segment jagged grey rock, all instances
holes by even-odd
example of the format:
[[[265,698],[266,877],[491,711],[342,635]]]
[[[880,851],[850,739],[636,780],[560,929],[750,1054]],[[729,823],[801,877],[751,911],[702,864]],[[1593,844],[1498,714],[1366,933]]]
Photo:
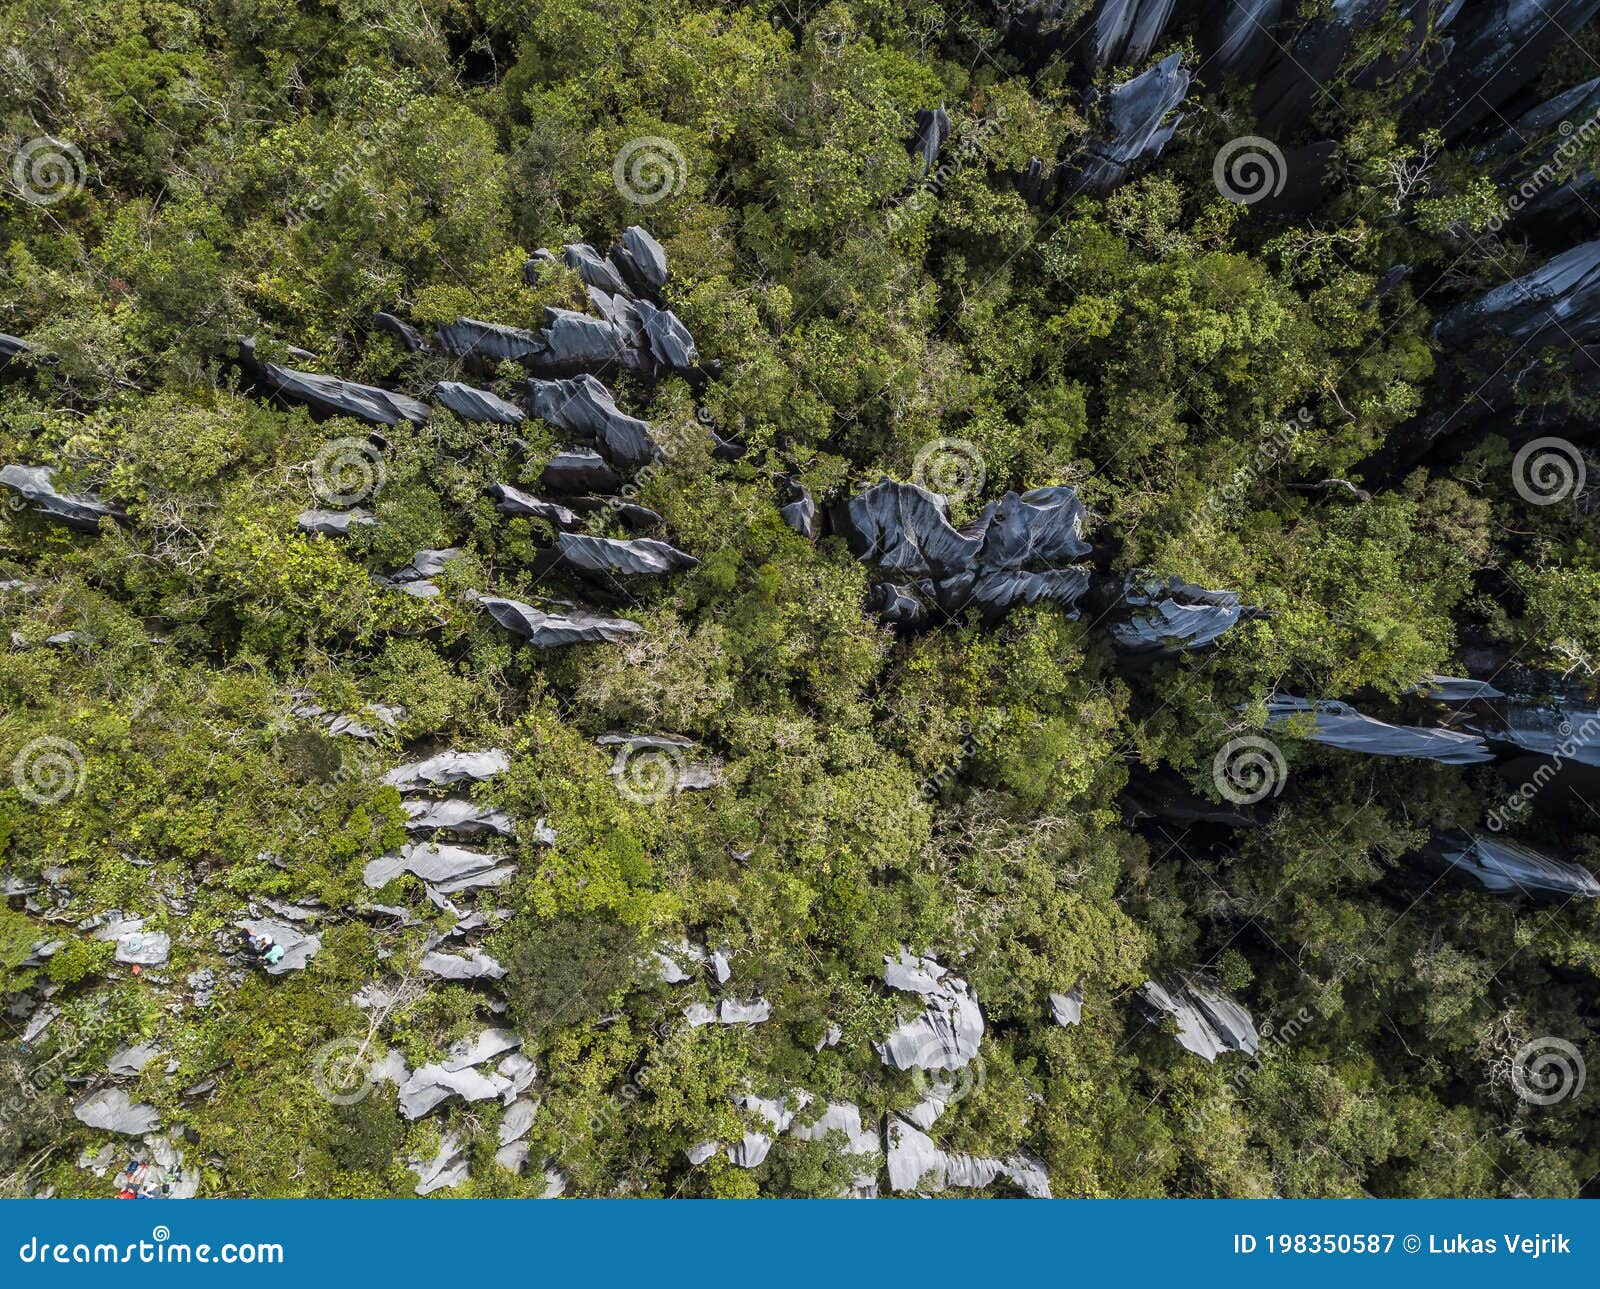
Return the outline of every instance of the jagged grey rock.
[[[622,477],[596,452],[584,448],[559,452],[543,466],[542,478],[547,487],[561,493],[584,493],[588,492],[613,493],[622,487]]]
[[[525,638],[535,647],[546,648],[582,643],[622,643],[643,630],[638,624],[629,620],[597,616],[574,611],[564,614],[547,613],[521,602],[497,597],[481,597],[479,602],[503,628]]]
[[[885,956],[884,982],[892,989],[920,994],[926,1002],[922,1014],[900,1025],[882,1042],[873,1045],[883,1062],[897,1069],[948,1070],[962,1069],[977,1056],[985,1025],[977,1000],[965,981],[951,974],[932,957],[919,957],[903,950],[898,959]]]
[[[1426,680],[1406,691],[1434,701],[1453,704],[1506,698],[1506,694],[1487,682],[1474,679],[1435,675],[1429,676]]]
[[[571,528],[578,524],[576,513],[564,506],[537,498],[511,485],[498,483],[490,486],[487,493],[497,501],[497,510],[505,515],[539,518],[558,528]]]
[[[127,965],[154,966],[165,965],[169,959],[171,946],[170,937],[164,933],[139,930],[126,933],[117,939],[114,957],[116,962]]]
[[[652,539],[623,540],[563,532],[557,536],[555,549],[562,558],[583,571],[650,576],[662,575],[699,567],[698,559],[664,542]]]
[[[770,1150],[773,1143],[772,1138],[764,1134],[747,1132],[743,1134],[739,1142],[729,1144],[725,1151],[730,1162],[739,1167],[749,1169],[757,1167],[763,1162]]]
[[[1457,832],[1441,835],[1436,844],[1437,852],[1444,862],[1476,879],[1487,890],[1497,893],[1551,893],[1572,898],[1600,899],[1600,879],[1576,863],[1551,858],[1514,842]]]
[[[507,973],[505,968],[492,956],[478,949],[472,949],[465,956],[442,953],[436,950],[425,954],[419,962],[419,969],[428,974],[451,980],[503,979]]]
[[[1528,688],[1521,684],[1505,698],[1503,718],[1497,722],[1479,721],[1472,726],[1494,742],[1508,744],[1525,752],[1551,759],[1558,766],[1568,762],[1600,768],[1600,711],[1578,688],[1559,683],[1545,688]]]
[[[1531,354],[1548,347],[1570,349],[1600,338],[1600,241],[1591,241],[1559,254],[1531,272],[1450,310],[1433,328],[1434,340],[1444,347],[1467,345],[1487,336],[1511,341]]]
[[[1363,715],[1345,703],[1334,701],[1311,701],[1289,696],[1274,698],[1267,703],[1269,725],[1279,727],[1311,717],[1315,725],[1309,737],[1312,741],[1337,748],[1370,755],[1424,759],[1457,765],[1482,763],[1493,759],[1482,737],[1450,730],[1392,725]]]
[[[611,320],[557,307],[550,307],[545,310],[543,330],[538,335],[540,348],[526,364],[533,371],[552,376],[614,367],[630,371],[644,372],[647,366],[643,355],[629,343],[631,338],[627,330]]]
[[[654,295],[663,289],[668,279],[667,259],[663,248],[651,235],[635,224],[624,231],[619,242],[610,250],[610,257],[633,291]]]
[[[786,525],[810,542],[816,540],[820,531],[817,507],[808,490],[797,481],[791,481],[789,485],[791,500],[780,508],[780,514]]]
[[[888,1143],[887,1159],[891,1190],[902,1193],[916,1191],[925,1177],[931,1177],[930,1190],[937,1191],[955,1188],[980,1189],[990,1185],[1003,1176],[1032,1198],[1050,1198],[1048,1175],[1041,1161],[1021,1153],[1005,1160],[948,1153],[938,1148],[926,1134],[892,1114],[888,1119]]]
[[[1079,981],[1066,994],[1050,993],[1049,998],[1053,1020],[1058,1026],[1068,1027],[1080,1024],[1082,1016],[1083,994],[1082,985]]]
[[[409,832],[431,834],[445,832],[471,835],[488,834],[505,837],[515,836],[515,823],[505,811],[466,799],[451,798],[442,800],[410,799],[402,801],[402,808],[407,816],[406,828]]]
[[[513,1102],[506,1108],[498,1130],[498,1141],[500,1145],[505,1146],[521,1140],[531,1129],[539,1103],[529,1099],[520,1099]]]
[[[120,1048],[108,1059],[108,1072],[114,1076],[127,1077],[136,1076],[159,1054],[160,1050],[157,1044],[146,1042]]]
[[[1147,981],[1140,991],[1155,1013],[1174,1017],[1178,1027],[1176,1039],[1180,1046],[1210,1062],[1223,1053],[1237,1051],[1254,1054],[1259,1046],[1259,1036],[1246,1010],[1212,982],[1199,977],[1178,977],[1166,982]]]
[[[427,599],[436,598],[442,593],[432,579],[440,574],[450,562],[460,557],[463,553],[460,548],[420,549],[408,564],[385,575],[373,574],[373,580],[380,585],[391,587],[416,598]]]
[[[1056,603],[1076,617],[1075,604],[1090,587],[1091,571],[1086,566],[1036,571],[982,568],[953,575],[935,582],[932,587],[941,610],[953,617],[970,608],[979,608],[986,623],[992,624],[1012,608],[1044,602]]]
[[[949,521],[946,499],[919,486],[882,481],[833,508],[833,525],[857,557],[876,564],[885,571],[917,579],[910,584],[882,583],[873,588],[868,607],[893,625],[917,626],[927,617],[923,599],[932,597],[949,616],[977,607],[991,623],[1015,606],[1050,600],[1069,610],[1089,587],[1091,571],[1085,566],[1051,567],[1090,552],[1082,534],[1085,512],[1073,489],[1065,487],[1042,488],[992,501],[973,524],[958,532]]]
[[[914,135],[909,145],[910,153],[919,160],[918,174],[927,174],[935,168],[938,155],[951,132],[951,122],[943,106],[933,109],[919,109],[915,115],[916,127]]]
[[[1120,646],[1135,651],[1177,651],[1200,648],[1211,643],[1240,621],[1243,612],[1237,592],[1208,590],[1175,577],[1164,580],[1137,569],[1126,576],[1119,603],[1128,608],[1145,610],[1110,625],[1110,633]]]
[[[462,318],[439,329],[436,335],[436,342],[442,351],[483,371],[493,371],[501,362],[510,361],[528,365],[536,360],[543,347],[539,336],[530,331],[468,318]]]
[[[978,538],[960,533],[949,523],[947,499],[915,484],[892,482],[885,479],[835,508],[834,525],[857,558],[874,564],[886,572],[908,578],[942,577],[968,570],[976,559],[981,543]]]
[[[1175,0],[1100,0],[1089,19],[1086,34],[1080,45],[1085,63],[1092,68],[1102,68],[1117,64],[1138,64],[1144,61],[1154,49],[1171,17]]]
[[[492,392],[454,381],[441,381],[433,389],[434,400],[463,419],[471,422],[518,426],[526,420],[526,414],[522,409]]]
[[[528,382],[531,409],[534,414],[559,429],[593,442],[608,461],[625,469],[637,469],[661,455],[648,423],[625,414],[617,408],[612,393],[595,376],[584,374],[572,378],[556,380],[533,379]]]
[[[348,510],[311,509],[301,512],[297,519],[297,526],[306,533],[325,536],[348,536],[353,527],[375,525],[377,521],[371,513],[361,508],[353,508]]]
[[[268,936],[286,952],[275,964],[262,964],[265,973],[276,976],[304,969],[321,948],[321,938],[319,934],[302,932],[291,924],[275,920],[245,919],[234,924],[256,936]]]
[[[821,1114],[809,1123],[796,1120],[786,1126],[790,1136],[803,1141],[819,1141],[835,1131],[844,1134],[846,1141],[845,1149],[847,1153],[862,1155],[874,1154],[882,1149],[880,1134],[875,1130],[863,1125],[860,1109],[855,1103],[845,1102],[827,1102]]]
[[[693,370],[698,363],[698,351],[691,334],[672,311],[658,308],[641,299],[636,305],[649,355],[655,362],[667,370],[684,372]]]
[[[1099,101],[1100,123],[1078,160],[1070,184],[1073,195],[1109,196],[1129,178],[1136,166],[1160,156],[1184,117],[1174,114],[1187,95],[1190,79],[1180,54],[1173,54],[1147,71],[1108,91]]]
[[[991,569],[1012,570],[1041,565],[1053,567],[1090,554],[1092,546],[1083,538],[1087,514],[1073,487],[1050,486],[1018,494],[1010,491],[997,501],[989,503],[976,521],[962,532],[979,538],[977,562]]]
[[[771,1017],[771,1004],[765,998],[757,998],[749,1002],[727,999],[721,1001],[717,1015],[718,1023],[725,1025],[743,1024],[750,1025],[763,1023]]]
[[[5,333],[0,333],[0,371],[5,371],[14,361],[25,358],[34,352],[33,347],[18,337]]]
[[[438,1154],[430,1161],[413,1160],[408,1167],[418,1175],[418,1183],[414,1190],[415,1194],[422,1196],[458,1185],[468,1177],[469,1161],[459,1136],[448,1132],[442,1139]]]
[[[1600,10],[1600,0],[1484,0],[1462,8],[1451,27],[1454,44],[1444,65],[1434,76],[1430,90],[1423,98],[1427,117],[1449,138],[1459,137],[1480,123],[1537,75],[1557,46],[1564,43]]]
[[[1213,82],[1229,75],[1253,82],[1278,47],[1270,30],[1282,17],[1289,0],[1216,0],[1210,20],[1201,33],[1208,37],[1207,56],[1198,73]]]
[[[376,387],[347,381],[340,378],[292,369],[256,357],[254,339],[244,338],[239,341],[240,362],[258,383],[274,395],[307,406],[316,414],[349,416],[371,424],[393,426],[404,420],[420,425],[427,422],[430,412],[426,404],[412,398]]]
[[[154,1106],[132,1102],[128,1092],[119,1088],[108,1088],[94,1093],[74,1105],[73,1116],[88,1127],[133,1136],[142,1136],[157,1131],[160,1125],[159,1114]]]
[[[510,759],[506,752],[496,747],[477,752],[445,751],[420,761],[404,764],[385,774],[382,781],[404,792],[411,792],[451,786],[459,783],[485,781],[509,769]]]
[[[408,323],[392,313],[380,311],[373,315],[373,324],[377,329],[394,335],[409,353],[416,353],[424,350],[426,346],[419,332]]]
[[[869,592],[866,604],[867,611],[890,625],[912,628],[920,627],[928,621],[929,613],[927,607],[911,587],[885,582],[875,584]]]
[[[1384,15],[1391,0],[1334,0],[1326,16],[1306,24],[1289,50],[1257,82],[1254,104],[1258,122],[1264,133],[1279,134],[1295,127],[1312,111],[1317,97],[1339,69],[1357,36]]]
[[[65,494],[58,491],[54,482],[57,471],[55,467],[12,464],[0,468],[0,486],[13,490],[43,515],[81,531],[96,532],[101,518],[110,518],[119,522],[127,522],[125,513],[87,494]]]
[[[398,854],[383,856],[368,862],[363,873],[363,881],[370,889],[378,889],[403,873],[410,873],[431,886],[447,894],[478,887],[497,886],[509,879],[515,868],[505,857],[456,846],[427,843],[408,843]]]
[[[399,1090],[398,1099],[402,1115],[409,1120],[416,1120],[452,1097],[459,1097],[468,1103],[498,1099],[509,1086],[509,1081],[496,1074],[485,1074],[473,1068],[450,1069],[442,1064],[428,1064],[413,1072]]]
[[[563,246],[562,259],[567,267],[575,269],[584,283],[611,293],[627,295],[631,291],[614,263],[603,257],[588,243],[570,243]]]
[[[469,1039],[461,1039],[450,1047],[442,1067],[451,1072],[474,1068],[497,1056],[514,1051],[521,1046],[521,1040],[511,1031],[500,1028],[488,1028]]]

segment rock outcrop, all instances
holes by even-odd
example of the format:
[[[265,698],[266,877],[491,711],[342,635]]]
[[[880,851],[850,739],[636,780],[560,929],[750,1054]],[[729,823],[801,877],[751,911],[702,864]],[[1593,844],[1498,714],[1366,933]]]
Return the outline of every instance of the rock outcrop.
[[[1179,54],[1173,54],[1148,70],[1104,93],[1097,103],[1099,125],[1074,162],[1066,184],[1070,195],[1107,196],[1128,180],[1136,167],[1161,155],[1183,118],[1177,111],[1188,93],[1190,78]]]
[[[891,989],[918,994],[924,1001],[923,1013],[898,1026],[884,1041],[873,1045],[884,1063],[900,1070],[958,1070],[976,1058],[984,1031],[983,1017],[977,1001],[966,981],[953,975],[931,957],[918,957],[903,950],[898,959],[885,957],[884,981]]]
[[[127,518],[123,512],[88,494],[68,494],[58,491],[55,485],[56,468],[10,464],[0,468],[0,485],[17,493],[37,511],[47,517],[80,531],[95,532],[101,519],[108,518],[125,523]]]
[[[1060,567],[1064,562],[1084,556],[1091,549],[1081,536],[1086,513],[1071,487],[1045,487],[990,503],[974,523],[959,531],[950,524],[946,499],[917,485],[884,480],[833,508],[832,524],[858,558],[908,583],[888,583],[874,590],[872,603],[890,620],[910,625],[920,620],[919,606],[928,599],[952,617],[973,606],[991,623],[1013,607],[1048,600],[1070,609],[1089,587],[1090,571],[1084,566]]]
[[[1550,894],[1569,898],[1600,899],[1600,879],[1576,863],[1551,858],[1514,842],[1453,831],[1441,835],[1434,840],[1431,850],[1444,863],[1476,880],[1487,891],[1504,894]]]
[[[1236,592],[1207,590],[1174,577],[1164,580],[1137,570],[1126,576],[1119,603],[1134,612],[1124,619],[1111,624],[1109,630],[1119,646],[1134,651],[1179,651],[1207,646],[1240,621],[1243,610]]]
[[[622,643],[643,630],[638,624],[629,620],[599,616],[574,610],[564,613],[548,613],[518,601],[497,597],[480,597],[479,602],[499,625],[538,648],[552,648],[581,643]]]
[[[1225,1052],[1255,1053],[1259,1044],[1259,1036],[1249,1014],[1234,1000],[1211,981],[1196,977],[1176,977],[1165,982],[1147,981],[1142,988],[1143,998],[1156,1015],[1175,1019],[1178,1029],[1176,1038],[1179,1045],[1210,1062]]]
[[[555,550],[557,555],[575,568],[586,572],[646,576],[659,576],[699,567],[698,559],[664,542],[652,539],[621,540],[564,532],[557,536]]]
[[[1269,723],[1275,727],[1300,723],[1308,716],[1315,724],[1308,737],[1319,744],[1369,755],[1426,759],[1454,765],[1483,763],[1493,759],[1482,737],[1451,730],[1391,725],[1362,715],[1346,703],[1334,701],[1314,702],[1294,697],[1279,697],[1268,702]]]
[[[240,364],[255,383],[269,393],[289,402],[304,405],[318,416],[349,416],[373,425],[393,426],[404,420],[420,425],[426,423],[430,414],[428,406],[418,400],[376,387],[351,382],[335,377],[292,369],[257,358],[254,339],[244,337],[237,343]]]

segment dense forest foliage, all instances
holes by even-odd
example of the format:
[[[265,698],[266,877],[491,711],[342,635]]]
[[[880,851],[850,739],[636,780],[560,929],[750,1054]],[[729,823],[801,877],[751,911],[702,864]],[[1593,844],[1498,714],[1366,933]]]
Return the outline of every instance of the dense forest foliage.
[[[1530,336],[1467,326],[1460,310],[1600,233],[1579,179],[1600,163],[1592,90],[1506,151],[1506,126],[1600,73],[1595,7],[1471,128],[1454,128],[1437,4],[1381,5],[1289,125],[1266,127],[1251,73],[1215,71],[1219,4],[1180,2],[1150,48],[1082,57],[1091,0],[1044,6],[936,0],[197,0],[0,3],[0,333],[0,465],[55,466],[57,488],[121,512],[74,528],[9,492],[0,511],[1,1187],[6,1194],[109,1195],[155,1146],[83,1121],[84,1098],[124,1092],[210,1196],[409,1196],[433,1163],[452,1176],[440,1196],[826,1196],[879,1189],[885,1161],[843,1131],[779,1131],[846,1102],[873,1131],[908,1113],[950,1159],[1030,1161],[1056,1196],[1579,1196],[1600,1173],[1600,1116],[1583,1057],[1600,1055],[1600,900],[1493,888],[1429,857],[1441,836],[1490,835],[1599,873],[1598,717],[1547,758],[1454,763],[1331,747],[1269,699],[1341,700],[1393,725],[1471,731],[1477,718],[1416,691],[1433,676],[1476,677],[1505,692],[1556,678],[1584,712],[1600,665],[1600,555],[1582,451],[1594,443],[1596,318],[1570,308]],[[547,558],[561,523],[496,504],[495,484],[552,497],[545,465],[573,442],[549,422],[334,416],[263,388],[269,363],[428,400],[441,380],[521,399],[528,372],[512,360],[476,367],[373,319],[384,312],[428,336],[459,318],[535,330],[548,309],[590,308],[564,245],[610,247],[637,225],[666,251],[661,302],[693,336],[697,364],[601,378],[667,447],[622,492],[693,565],[664,575],[581,578]],[[1086,508],[1092,587],[1080,602],[948,611],[896,627],[871,608],[879,574],[829,521],[808,537],[780,509],[804,491],[825,517],[885,477],[945,494],[957,528],[1012,491],[1070,486]],[[364,880],[415,837],[410,801],[384,775],[441,751],[495,748],[508,766],[461,792],[515,824],[482,844],[515,867],[498,886],[442,896],[412,872]],[[982,1008],[982,1045],[955,1070],[899,1069],[876,1048],[924,1002],[884,977],[903,952],[938,960]],[[1236,592],[1248,612],[1205,648],[1128,652],[1107,630],[1133,571]],[[1192,77],[1175,131],[1114,185],[1075,185],[1121,84],[1175,54]],[[532,1066],[407,1118],[393,1078],[328,1075],[349,1054],[433,1069],[486,1030],[509,1030]],[[1146,981],[1201,980],[1248,1011],[1258,1042],[1203,1060],[1151,1002]],[[642,629],[621,639],[541,649],[493,619],[477,596],[622,616]],[[1288,182],[1273,202],[1240,199],[1221,160],[1235,140],[1266,135]],[[247,919],[274,919],[320,938],[304,969],[270,973],[239,946]],[[367,522],[334,536],[306,530],[353,448]],[[1556,439],[1577,487],[1529,500],[1526,445]],[[1351,5],[1290,0],[1271,30],[1284,48]],[[1582,209],[1523,213],[1517,185],[1543,164]],[[430,598],[383,580],[422,551],[452,550]],[[1266,790],[1242,794],[1218,758],[1248,739]],[[760,1023],[691,1023],[685,1009],[764,1002]],[[424,961],[489,955],[503,975],[449,979]],[[658,736],[637,780],[612,732]],[[584,518],[588,534],[636,537],[616,505]],[[977,1194],[1017,1195],[1015,1170],[977,1177]]]

